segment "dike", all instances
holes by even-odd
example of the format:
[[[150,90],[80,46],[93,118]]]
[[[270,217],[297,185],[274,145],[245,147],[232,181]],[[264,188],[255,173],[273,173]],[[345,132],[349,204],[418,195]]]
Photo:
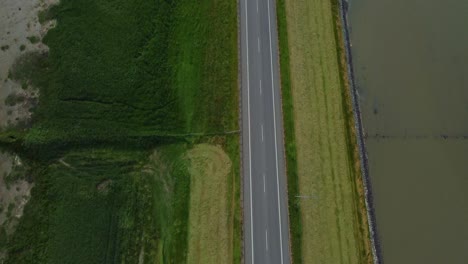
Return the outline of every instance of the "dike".
[[[361,164],[361,171],[365,196],[365,201],[369,226],[370,235],[374,264],[382,264],[381,249],[378,237],[376,222],[375,211],[373,203],[373,199],[371,182],[369,172],[368,160],[364,137],[364,131],[359,103],[358,93],[356,87],[354,75],[349,31],[348,18],[348,9],[349,5],[348,0],[339,0],[340,17],[344,39],[345,53],[348,79],[349,81],[352,104],[357,142]]]

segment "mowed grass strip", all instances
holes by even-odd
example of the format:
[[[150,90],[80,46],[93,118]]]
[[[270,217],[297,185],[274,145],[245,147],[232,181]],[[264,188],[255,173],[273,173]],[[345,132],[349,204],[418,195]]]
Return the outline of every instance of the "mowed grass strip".
[[[233,250],[232,245],[232,229],[233,225],[230,217],[231,204],[228,200],[228,189],[229,174],[231,170],[231,160],[221,147],[207,144],[199,144],[189,151],[187,156],[190,161],[189,170],[191,177],[191,185],[189,218],[188,239],[188,251],[187,264],[231,263],[233,258],[232,254]]]
[[[371,263],[371,255],[369,245],[369,237],[363,202],[359,164],[356,160],[354,138],[350,127],[347,91],[342,62],[340,32],[337,28],[335,0],[299,0],[283,2],[286,13],[287,27],[287,42],[289,46],[290,86],[293,105],[294,131],[295,153],[287,152],[288,157],[296,155],[297,169],[298,193],[290,193],[291,204],[299,204],[299,209],[290,212],[300,214],[301,233],[299,241],[293,239],[293,247],[301,247],[300,256],[295,256],[296,263]]]

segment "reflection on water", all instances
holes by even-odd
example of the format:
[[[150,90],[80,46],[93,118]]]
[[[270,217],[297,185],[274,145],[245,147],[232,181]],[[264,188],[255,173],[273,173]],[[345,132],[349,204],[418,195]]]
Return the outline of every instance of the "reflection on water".
[[[367,136],[367,143],[379,234],[385,263],[468,263],[468,0],[351,0],[350,19],[354,66],[359,92],[364,125]]]

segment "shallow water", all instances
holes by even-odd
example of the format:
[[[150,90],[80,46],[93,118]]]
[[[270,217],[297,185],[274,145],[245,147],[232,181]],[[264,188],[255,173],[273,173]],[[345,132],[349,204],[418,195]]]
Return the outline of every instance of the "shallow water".
[[[349,16],[354,67],[359,93],[364,127],[367,134],[367,145],[376,211],[377,223],[385,263],[468,263],[468,1],[460,0],[351,0]]]

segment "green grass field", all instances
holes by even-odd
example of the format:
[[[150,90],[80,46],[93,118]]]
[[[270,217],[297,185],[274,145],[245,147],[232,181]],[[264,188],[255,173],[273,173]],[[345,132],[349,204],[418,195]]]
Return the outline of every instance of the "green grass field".
[[[288,174],[288,182],[293,259],[295,263],[372,263],[369,238],[358,157],[356,152],[352,118],[349,102],[345,67],[337,5],[336,0],[315,0],[285,1],[281,0],[278,5],[281,66]]]
[[[137,242],[132,236],[142,232],[135,232],[144,220],[142,214],[135,214],[134,211],[140,211],[148,205],[143,202],[146,194],[138,190],[137,178],[131,171],[137,171],[140,166],[139,160],[143,158],[142,153],[102,149],[71,152],[61,159],[47,165],[37,163],[33,169],[35,181],[31,200],[25,208],[25,213],[19,224],[18,228],[8,245],[9,256],[7,263],[111,263],[113,258],[120,255],[122,249],[118,243],[118,237],[128,231],[126,238],[128,241]],[[125,221],[133,224],[127,229],[122,225]],[[69,245],[65,251],[63,245]],[[134,195],[131,200],[129,195]]]
[[[42,41],[51,48],[47,54],[28,53],[18,60],[11,72],[11,78],[38,87],[40,95],[38,107],[34,110],[32,128],[26,131],[8,131],[0,135],[0,145],[19,153],[31,168],[29,172],[35,184],[30,201],[14,235],[7,240],[8,263],[208,263],[212,260],[223,259],[223,263],[241,263],[241,230],[239,158],[239,134],[224,134],[238,129],[237,36],[237,1],[143,0],[130,1],[118,0],[62,0],[59,5],[39,14],[41,22],[57,18],[57,27],[49,31]],[[194,198],[204,192],[206,185],[193,177],[214,177],[209,171],[193,170],[194,162],[206,156],[197,146],[207,146],[208,150],[215,148],[230,165],[222,174],[213,174],[224,187],[222,192],[215,188],[198,200]],[[217,226],[207,219],[213,216],[211,211],[200,210],[195,206],[198,201],[210,201],[210,206],[224,212]],[[220,229],[211,244],[195,251],[197,243],[211,227]],[[205,165],[215,164],[219,159],[207,159]]]

